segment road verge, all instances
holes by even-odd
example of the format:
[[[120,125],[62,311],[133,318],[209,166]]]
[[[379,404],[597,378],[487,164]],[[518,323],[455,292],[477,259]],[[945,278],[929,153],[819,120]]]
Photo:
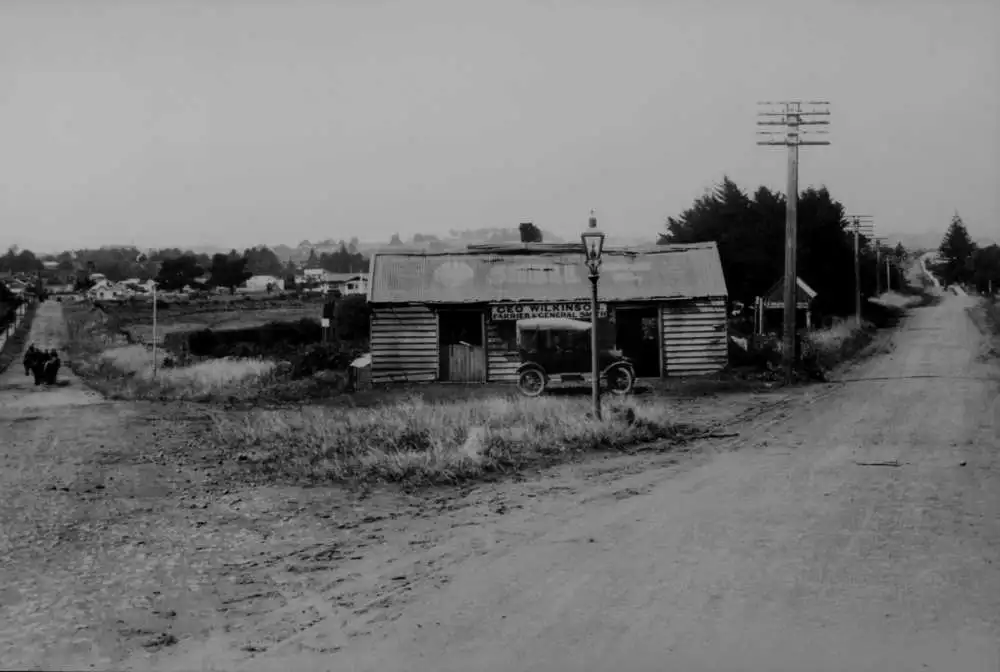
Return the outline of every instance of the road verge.
[[[10,337],[5,340],[0,348],[0,373],[4,372],[13,362],[19,358],[25,347],[26,342],[37,307],[37,302],[31,301],[26,304],[22,315],[18,318],[15,329],[11,333]]]

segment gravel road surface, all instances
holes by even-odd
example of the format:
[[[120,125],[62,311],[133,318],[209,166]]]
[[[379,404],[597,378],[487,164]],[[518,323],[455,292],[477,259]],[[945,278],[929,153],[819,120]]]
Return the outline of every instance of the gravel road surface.
[[[740,435],[674,453],[623,457],[560,468],[542,476],[397,499],[359,498],[335,488],[259,487],[226,480],[226,469],[205,446],[196,411],[101,399],[63,367],[61,387],[36,388],[16,365],[0,376],[0,669],[200,670],[481,671],[886,671],[997,672],[1000,668],[1000,366],[965,311],[973,299],[949,295],[938,306],[918,308],[895,334],[886,352],[847,371],[833,384],[765,396],[771,410],[751,412],[734,428]],[[66,336],[58,304],[41,305],[30,338],[41,347],[58,347]],[[677,402],[679,414],[695,413],[696,405]]]
[[[341,646],[334,654],[278,647],[242,669],[267,669],[443,672],[590,671],[879,671],[995,672],[1000,669],[1000,408],[996,360],[982,360],[983,337],[964,313],[971,299],[949,295],[940,305],[918,309],[898,333],[894,349],[847,374],[840,384],[739,437],[740,447],[625,499],[602,499],[535,523],[544,533],[467,560],[446,586],[429,586],[366,625],[367,635],[343,639],[344,624],[327,621],[315,627]]]

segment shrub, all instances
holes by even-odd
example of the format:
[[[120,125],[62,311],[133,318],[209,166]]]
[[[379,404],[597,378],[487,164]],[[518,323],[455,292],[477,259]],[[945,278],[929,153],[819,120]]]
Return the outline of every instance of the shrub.
[[[348,349],[336,344],[315,344],[291,357],[292,373],[292,378],[300,378],[310,376],[319,371],[332,370],[345,370],[353,359],[360,355],[361,351]]]
[[[873,339],[877,328],[872,323],[864,322],[860,326],[855,318],[835,321],[831,327],[809,332],[804,339],[804,345],[811,351],[810,355],[818,365],[824,369],[828,370],[854,357],[864,349]]]
[[[304,318],[296,322],[274,322],[258,327],[244,329],[218,330],[205,329],[194,332],[189,336],[188,346],[192,354],[198,356],[226,356],[246,352],[249,346],[255,354],[262,355],[275,351],[281,353],[320,341],[322,337],[322,329],[316,319]]]
[[[540,461],[563,458],[578,452],[604,449],[619,450],[660,440],[682,441],[698,432],[695,427],[671,423],[666,404],[640,403],[629,400],[611,400],[602,422],[587,417],[587,400],[499,398],[453,403],[428,403],[417,396],[403,402],[333,414],[318,408],[291,412],[255,410],[239,420],[225,413],[214,416],[213,440],[227,455],[247,462],[262,475],[306,481],[351,480],[398,481],[421,483],[451,482],[492,472],[515,470]],[[480,429],[476,452],[462,450],[474,428]]]
[[[338,339],[353,342],[368,342],[370,330],[370,318],[371,312],[370,307],[365,296],[357,295],[352,295],[337,299],[334,310],[334,323],[336,327],[336,335]]]

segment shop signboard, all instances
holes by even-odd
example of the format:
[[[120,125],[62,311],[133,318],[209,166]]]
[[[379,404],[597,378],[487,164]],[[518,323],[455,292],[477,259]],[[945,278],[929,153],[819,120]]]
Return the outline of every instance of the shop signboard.
[[[490,310],[491,321],[513,321],[531,318],[564,318],[582,320],[591,320],[591,303],[584,301],[574,302],[520,303],[499,303],[491,305]],[[598,319],[604,319],[608,318],[608,307],[606,303],[599,303],[598,308]]]

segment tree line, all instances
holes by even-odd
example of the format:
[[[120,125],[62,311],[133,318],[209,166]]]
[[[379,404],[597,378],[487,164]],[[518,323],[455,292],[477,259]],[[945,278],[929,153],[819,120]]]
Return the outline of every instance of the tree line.
[[[943,238],[938,250],[939,262],[934,269],[947,284],[958,284],[974,286],[978,292],[984,293],[997,290],[1000,286],[1000,246],[994,244],[980,248],[971,238],[960,216],[956,212]]]
[[[751,195],[725,176],[721,183],[710,189],[677,217],[667,217],[665,230],[658,238],[658,244],[691,243],[713,241],[717,243],[731,300],[750,306],[756,297],[765,294],[784,274],[785,214],[786,195],[761,186]],[[818,293],[813,307],[822,314],[844,316],[853,314],[855,303],[854,248],[853,234],[845,215],[845,208],[824,188],[808,188],[800,194],[797,207],[797,245],[798,275]],[[860,291],[863,297],[875,295],[879,281],[885,287],[885,268],[876,269],[876,249],[862,235]],[[899,245],[895,248],[881,247],[879,254],[890,262],[890,280],[894,289],[901,283],[901,267],[907,251]]]
[[[178,248],[162,248],[147,254],[132,246],[121,246],[65,251],[55,255],[36,256],[33,252],[12,246],[0,259],[0,272],[35,273],[45,270],[44,261],[57,261],[54,280],[61,282],[74,277],[78,287],[83,288],[93,284],[88,278],[94,274],[101,274],[114,283],[134,278],[142,282],[153,279],[166,291],[181,289],[186,285],[201,286],[200,279],[210,276],[206,285],[233,289],[253,275],[269,275],[284,279],[287,285],[293,284],[299,267],[292,261],[282,261],[274,251],[266,246],[247,247],[242,253],[234,249],[225,254],[208,255]],[[357,251],[356,245],[341,242],[339,250],[318,254],[312,250],[305,267],[322,268],[333,273],[367,272],[368,259]],[[46,270],[45,275],[54,275]]]

